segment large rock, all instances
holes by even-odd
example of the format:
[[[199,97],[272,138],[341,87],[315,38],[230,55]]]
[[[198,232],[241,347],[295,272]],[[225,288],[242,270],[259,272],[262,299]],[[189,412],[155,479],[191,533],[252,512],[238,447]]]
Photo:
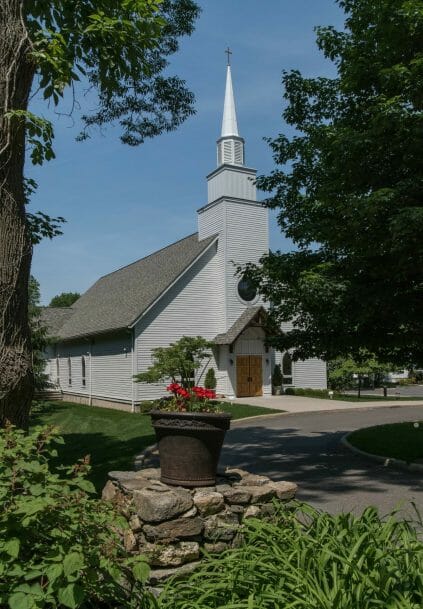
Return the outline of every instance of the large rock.
[[[198,509],[202,516],[206,516],[211,515],[217,513],[223,509],[224,505],[224,499],[221,493],[212,491],[200,490],[195,493],[193,498],[194,504]]]
[[[177,567],[190,562],[198,560],[200,553],[200,548],[198,542],[186,541],[182,541],[178,543],[166,547],[162,547],[152,544],[151,553],[149,553],[149,548],[143,549],[143,553],[145,553],[150,560],[151,565],[162,567]]]
[[[251,493],[247,487],[230,487],[223,492],[224,499],[230,504],[238,504],[243,505],[249,503],[251,498]]]
[[[281,481],[277,482],[272,482],[271,487],[276,491],[276,495],[278,499],[283,501],[287,501],[295,497],[298,487],[296,483],[285,481]]]
[[[133,492],[133,502],[139,516],[144,521],[148,523],[156,523],[166,521],[187,511],[193,506],[193,501],[190,492],[186,490],[177,488],[178,489],[171,490],[164,492],[158,492],[146,489]]]
[[[190,518],[180,518],[172,520],[156,525],[145,525],[143,531],[148,541],[157,542],[163,542],[170,543],[177,540],[191,538],[200,535],[203,529],[203,523],[202,519],[198,517]]]
[[[232,541],[240,526],[238,516],[228,509],[221,513],[211,516],[206,519],[204,529],[204,538],[209,542]]]
[[[253,474],[247,474],[242,477],[242,479],[233,486],[262,486],[267,484],[272,481],[266,476],[257,475]]]
[[[251,495],[251,504],[257,504],[264,503],[269,501],[276,496],[276,490],[269,484],[258,486],[248,486],[248,490],[250,491]]]

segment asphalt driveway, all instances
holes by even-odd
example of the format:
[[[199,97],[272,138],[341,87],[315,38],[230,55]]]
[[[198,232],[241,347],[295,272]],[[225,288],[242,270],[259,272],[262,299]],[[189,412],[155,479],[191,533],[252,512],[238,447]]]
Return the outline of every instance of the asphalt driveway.
[[[222,457],[221,464],[241,467],[253,472],[268,475],[274,479],[295,481],[299,486],[298,498],[333,513],[352,510],[358,512],[368,505],[377,505],[382,513],[387,513],[399,505],[405,515],[414,515],[411,502],[415,503],[423,515],[423,473],[394,469],[352,453],[340,444],[340,440],[345,433],[362,427],[404,421],[423,421],[423,406],[393,406],[328,412],[315,412],[299,414],[280,414],[232,422],[232,430],[227,435]]]

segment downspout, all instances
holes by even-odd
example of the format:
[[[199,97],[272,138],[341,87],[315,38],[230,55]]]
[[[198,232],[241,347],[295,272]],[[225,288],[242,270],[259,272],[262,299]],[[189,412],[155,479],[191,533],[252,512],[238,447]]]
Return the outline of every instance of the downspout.
[[[136,372],[135,349],[135,326],[131,333],[131,351],[132,361],[131,366],[132,370],[131,383],[132,383],[131,387],[132,391],[131,408],[131,412],[134,413],[135,411],[135,387],[134,376]]]
[[[89,385],[89,406],[92,406],[92,340],[90,340],[89,347],[89,372],[90,376]]]

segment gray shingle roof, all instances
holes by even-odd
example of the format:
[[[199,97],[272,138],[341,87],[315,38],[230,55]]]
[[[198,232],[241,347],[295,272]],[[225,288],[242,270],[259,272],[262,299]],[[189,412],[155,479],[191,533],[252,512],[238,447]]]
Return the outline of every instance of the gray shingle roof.
[[[215,235],[199,242],[197,232],[150,255],[100,278],[88,291],[84,293],[72,307],[73,313],[64,323],[59,332],[59,338],[68,339],[122,329],[131,325],[206,249],[216,239]]]
[[[53,337],[57,336],[61,327],[62,327],[66,320],[70,318],[74,311],[71,307],[41,307],[40,318],[41,324],[47,328],[49,337]]]
[[[257,306],[249,307],[244,311],[227,332],[220,334],[215,337],[213,341],[215,344],[222,345],[232,344],[238,337],[241,333],[254,319],[261,312],[265,313],[265,309],[260,305]]]

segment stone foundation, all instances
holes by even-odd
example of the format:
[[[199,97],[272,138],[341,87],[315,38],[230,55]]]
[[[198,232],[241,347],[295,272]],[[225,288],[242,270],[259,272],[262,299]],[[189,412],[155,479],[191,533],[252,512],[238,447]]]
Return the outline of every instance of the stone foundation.
[[[103,490],[103,499],[112,501],[127,519],[130,527],[124,534],[124,541],[127,551],[146,555],[152,568],[151,583],[156,583],[178,572],[185,573],[196,567],[204,551],[215,554],[240,544],[243,522],[246,518],[270,515],[274,509],[275,500],[284,503],[294,498],[297,488],[296,484],[289,482],[274,482],[265,476],[255,475],[241,469],[229,468],[219,475],[215,486],[190,489],[165,485],[160,482],[160,468],[146,468],[138,471],[109,473],[109,480]]]

